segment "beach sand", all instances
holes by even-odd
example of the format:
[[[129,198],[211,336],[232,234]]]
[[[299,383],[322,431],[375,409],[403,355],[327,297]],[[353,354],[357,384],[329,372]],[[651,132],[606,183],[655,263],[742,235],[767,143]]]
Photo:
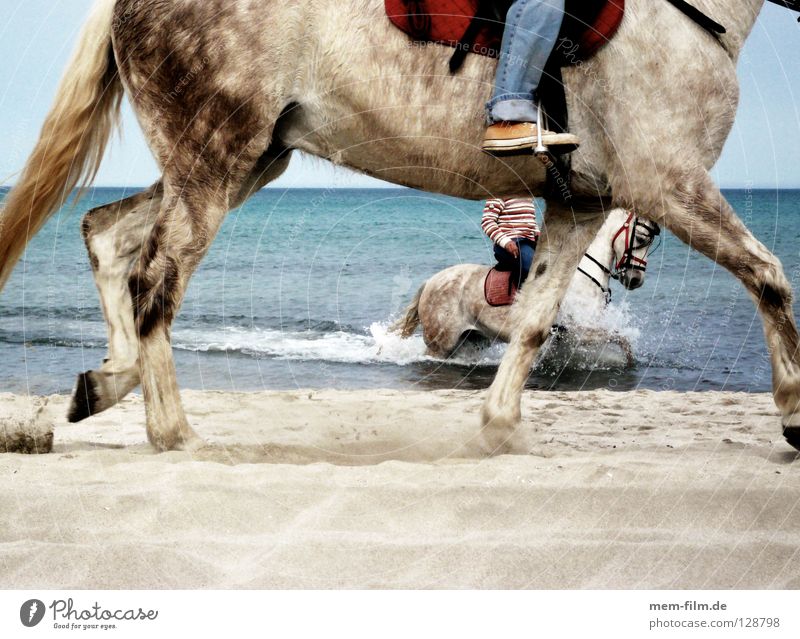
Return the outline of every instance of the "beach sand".
[[[476,433],[482,391],[388,391],[184,392],[184,401],[193,427],[212,444],[199,452],[155,454],[146,442],[143,404],[137,396],[84,423],[69,425],[65,419],[67,397],[50,397],[44,413],[56,421],[54,447],[50,455],[0,454],[0,588],[83,588],[800,588],[800,461],[781,436],[777,411],[769,394],[630,392],[525,392],[519,453],[487,458],[469,454],[464,446]],[[0,414],[14,413],[26,398],[0,394]]]

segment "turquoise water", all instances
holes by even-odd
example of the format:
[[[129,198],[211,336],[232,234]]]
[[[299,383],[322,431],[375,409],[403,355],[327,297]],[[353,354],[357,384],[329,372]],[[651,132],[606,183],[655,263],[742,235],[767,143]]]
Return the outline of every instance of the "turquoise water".
[[[440,269],[460,262],[492,263],[491,247],[480,231],[481,204],[403,189],[339,190],[262,190],[240,209],[231,213],[191,284],[172,336],[180,381],[184,387],[234,390],[283,389],[302,387],[363,388],[367,387],[482,388],[489,384],[503,348],[474,349],[459,356],[456,363],[428,360],[420,336],[406,342],[385,335],[385,328],[412,297],[420,283]],[[769,364],[756,308],[736,281],[713,263],[696,254],[667,232],[651,259],[644,288],[628,293],[614,282],[614,305],[624,313],[638,363],[632,370],[592,370],[564,361],[538,366],[529,380],[530,387],[568,389],[604,387],[691,390],[716,389],[759,391],[769,390]],[[44,393],[69,392],[77,372],[98,366],[105,355],[105,329],[79,229],[81,215],[88,209],[133,193],[120,189],[94,189],[75,206],[64,207],[32,242],[0,299],[0,388],[6,391]],[[728,198],[754,233],[783,260],[788,276],[796,280],[800,271],[800,191],[726,191]]]

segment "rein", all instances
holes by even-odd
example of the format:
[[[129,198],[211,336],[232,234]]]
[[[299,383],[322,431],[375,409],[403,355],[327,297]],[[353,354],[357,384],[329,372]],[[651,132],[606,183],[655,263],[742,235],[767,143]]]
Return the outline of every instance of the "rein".
[[[599,288],[604,295],[606,304],[610,304],[612,293],[611,287],[604,287],[599,280],[578,266],[577,271],[586,277]],[[613,277],[609,269],[601,264],[589,254],[585,252],[584,256],[593,262],[611,277]]]
[[[719,40],[719,36],[726,33],[726,28],[714,20],[697,8],[684,0],[666,0],[714,37]]]
[[[770,2],[796,12],[800,12],[800,0],[767,0]],[[798,22],[800,22],[800,17],[798,17]]]
[[[577,270],[586,277],[599,288],[604,295],[606,306],[610,303],[612,295],[612,289],[610,287],[604,287],[600,281],[579,266],[578,266]],[[614,273],[606,266],[601,263],[590,254],[587,251],[583,256],[596,265],[601,271],[611,279],[617,279],[618,275]],[[612,238],[612,253],[614,240]]]
[[[685,0],[666,0],[706,31],[721,43],[720,36],[726,33],[725,27]],[[800,0],[767,0],[770,2],[796,12],[800,12]],[[800,16],[797,21],[800,22]]]

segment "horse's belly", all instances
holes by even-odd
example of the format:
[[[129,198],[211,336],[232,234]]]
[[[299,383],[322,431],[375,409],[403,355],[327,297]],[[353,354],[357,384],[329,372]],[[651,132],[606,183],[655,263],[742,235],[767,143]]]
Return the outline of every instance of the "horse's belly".
[[[308,58],[314,65],[303,65],[292,97],[300,107],[293,110],[281,130],[281,139],[288,145],[385,180],[430,191],[477,199],[493,194],[540,193],[545,174],[542,165],[532,156],[496,159],[480,151],[484,128],[484,104],[492,90],[495,61],[471,55],[457,75],[448,74],[447,62],[454,49],[438,45],[415,47],[408,38],[388,22],[380,2],[365,13],[361,5],[350,4],[350,11],[320,1],[314,20],[313,49]]]
[[[284,144],[383,180],[419,189],[472,199],[480,199],[500,194],[529,193],[540,196],[544,177],[542,164],[532,156],[498,159],[480,151],[480,129],[467,140],[462,127],[453,126],[453,119],[461,116],[448,114],[441,109],[431,108],[424,124],[414,128],[402,126],[403,118],[386,115],[379,121],[360,114],[352,114],[346,122],[337,122],[323,127],[315,126],[301,114],[280,135]]]
[[[470,199],[481,199],[501,194],[529,193],[533,195],[541,195],[543,176],[540,163],[532,157],[512,162],[490,158],[476,149],[465,148],[464,142],[446,136],[422,135],[402,138],[384,131],[373,136],[363,135],[361,131],[339,131],[339,135],[328,135],[318,132],[313,135],[310,131],[287,141],[291,146],[382,180],[431,192],[437,192]]]

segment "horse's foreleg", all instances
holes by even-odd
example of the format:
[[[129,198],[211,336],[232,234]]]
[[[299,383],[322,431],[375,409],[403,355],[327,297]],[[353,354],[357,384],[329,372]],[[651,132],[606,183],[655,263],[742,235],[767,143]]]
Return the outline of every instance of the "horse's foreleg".
[[[148,439],[158,449],[192,448],[202,443],[189,425],[181,402],[170,340],[171,325],[182,301],[191,276],[208,249],[229,209],[238,204],[255,188],[283,170],[288,162],[288,154],[277,158],[264,154],[259,158],[254,152],[271,130],[255,124],[247,129],[256,131],[256,137],[243,148],[216,148],[195,159],[190,175],[178,177],[164,176],[164,198],[155,223],[129,279],[129,287],[133,302],[135,324],[139,340],[139,368],[146,409]],[[221,166],[229,167],[224,175],[217,174]]]
[[[127,282],[131,266],[139,255],[143,241],[149,234],[162,197],[161,183],[157,183],[145,192],[89,211],[83,219],[82,230],[108,331],[108,353],[100,368],[79,375],[68,413],[69,422],[76,422],[107,409],[118,402],[139,384],[138,345],[134,323],[132,303]]]
[[[511,340],[484,403],[482,413],[482,445],[488,453],[503,452],[509,448],[511,438],[520,420],[520,404],[523,389],[538,350],[549,336],[561,303],[581,258],[602,225],[604,218],[600,210],[576,212],[555,203],[548,204],[544,228],[538,244],[530,274],[511,309],[510,323],[512,327]]]
[[[616,336],[614,341],[619,345],[622,350],[626,360],[626,364],[628,368],[633,368],[636,364],[636,359],[633,352],[630,341],[626,338],[622,336]]]
[[[672,194],[653,204],[660,222],[686,243],[728,270],[740,280],[756,303],[762,317],[767,347],[771,356],[773,393],[775,402],[782,414],[784,433],[790,444],[800,449],[800,341],[792,308],[792,291],[779,259],[757,240],[738,217],[704,169],[687,170],[675,176],[675,182],[669,185]]]

